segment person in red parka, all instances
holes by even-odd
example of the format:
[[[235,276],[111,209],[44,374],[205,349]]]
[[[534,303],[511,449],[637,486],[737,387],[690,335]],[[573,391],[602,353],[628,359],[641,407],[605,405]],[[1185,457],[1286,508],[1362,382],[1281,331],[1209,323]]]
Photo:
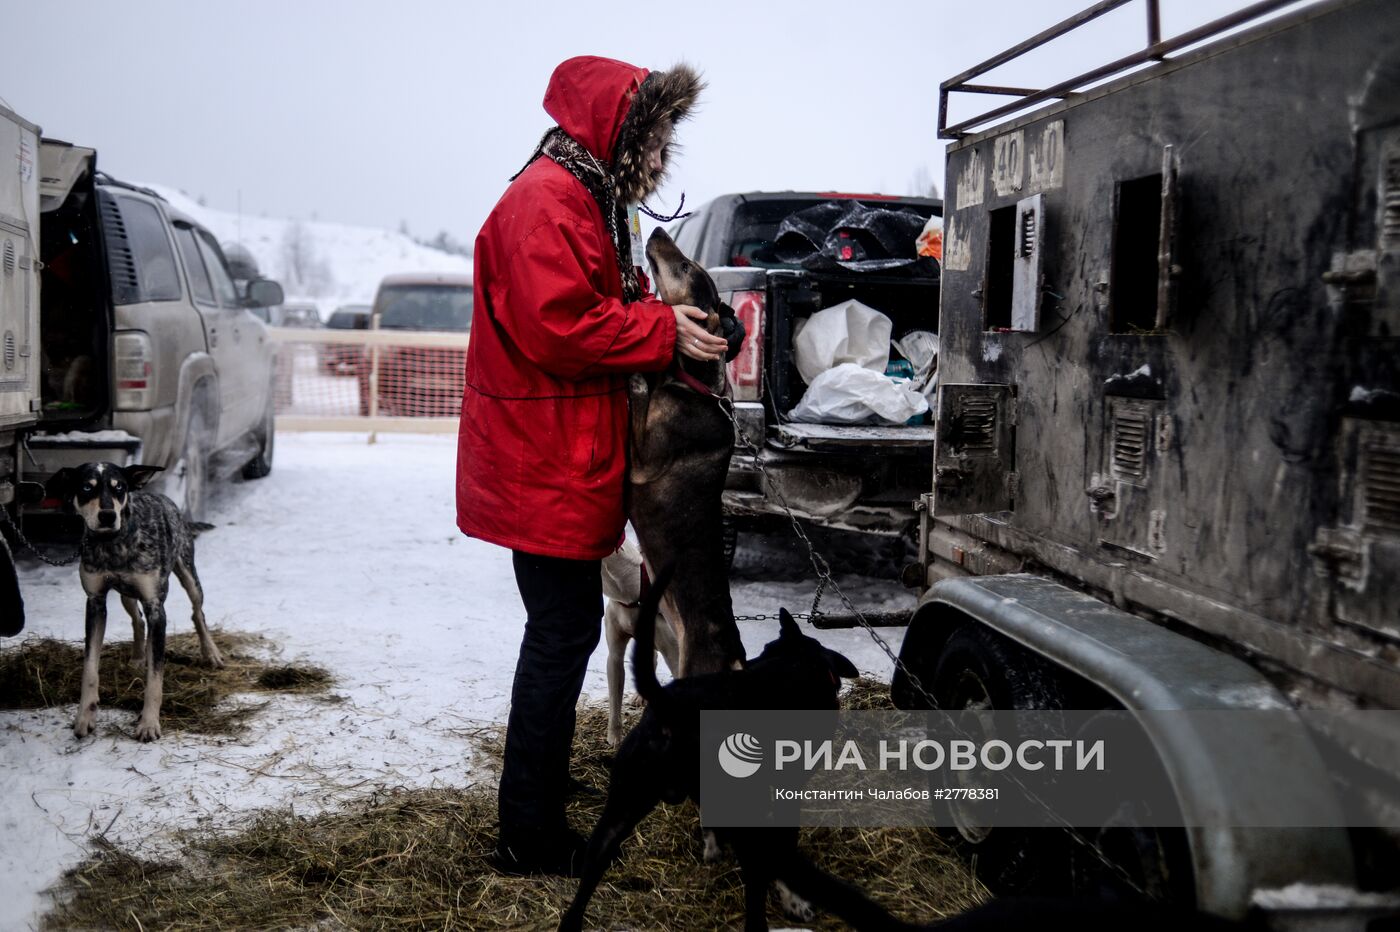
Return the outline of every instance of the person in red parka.
[[[459,432],[457,487],[458,527],[467,535],[508,547],[527,617],[514,679],[499,794],[500,839],[493,860],[509,873],[577,873],[585,841],[566,826],[564,811],[576,705],[589,657],[600,639],[602,610],[600,560],[618,548],[623,537],[629,374],[663,370],[678,352],[696,359],[719,360],[729,345],[696,323],[706,315],[694,307],[665,305],[649,292],[628,215],[663,179],[674,125],[687,116],[703,86],[697,74],[684,64],[660,73],[602,57],[577,57],[559,64],[549,81],[543,107],[556,122],[492,211],[475,240],[474,311]]]

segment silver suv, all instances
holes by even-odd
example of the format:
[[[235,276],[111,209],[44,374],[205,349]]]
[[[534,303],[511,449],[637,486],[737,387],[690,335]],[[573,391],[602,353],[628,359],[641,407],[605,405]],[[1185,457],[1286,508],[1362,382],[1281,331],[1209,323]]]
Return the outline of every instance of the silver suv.
[[[41,144],[40,430],[28,440],[29,453],[18,468],[39,482],[63,466],[94,460],[163,465],[162,487],[193,520],[202,518],[210,476],[239,471],[247,478],[263,477],[271,470],[273,450],[272,351],[264,324],[250,309],[282,303],[282,287],[262,278],[237,286],[216,237],[154,193],[96,172],[94,151],[46,140]],[[56,510],[61,503],[45,499],[35,511]]]

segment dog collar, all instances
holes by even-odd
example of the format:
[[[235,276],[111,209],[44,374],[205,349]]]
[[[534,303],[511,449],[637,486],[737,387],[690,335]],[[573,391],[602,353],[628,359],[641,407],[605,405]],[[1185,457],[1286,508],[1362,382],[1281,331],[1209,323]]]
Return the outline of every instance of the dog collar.
[[[687,372],[678,361],[675,366],[675,373],[680,381],[684,384],[703,395],[713,397],[715,393],[706,385]]]

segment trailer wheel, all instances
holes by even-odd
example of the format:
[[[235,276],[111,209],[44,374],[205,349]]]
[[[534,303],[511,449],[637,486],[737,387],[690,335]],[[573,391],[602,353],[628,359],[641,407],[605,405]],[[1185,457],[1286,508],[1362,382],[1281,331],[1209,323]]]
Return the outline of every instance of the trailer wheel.
[[[938,657],[929,687],[937,708],[947,711],[1057,709],[1066,707],[1065,685],[1053,666],[1031,652],[978,624],[966,624],[950,635]],[[936,813],[940,834],[974,867],[979,878],[996,894],[1062,894],[1072,879],[1068,855],[1073,841],[1062,830],[992,827],[979,820],[976,813],[986,813],[986,801],[971,803],[947,802]],[[953,784],[942,770],[930,773],[931,789],[970,785],[965,782]],[[962,772],[975,780],[973,772]]]
[[[1085,844],[1077,846],[1073,856],[1074,887],[1079,892],[1100,894],[1108,890],[1118,895],[1140,895],[1154,900],[1191,906],[1195,904],[1194,871],[1186,832],[1183,828],[1159,827],[1180,821],[1180,812],[1148,812],[1139,801],[1121,807],[1105,825],[1080,833]],[[1156,790],[1143,793],[1146,798],[1172,798],[1170,779],[1149,740],[1142,733],[1120,734],[1116,753],[1141,761],[1155,761],[1159,764],[1147,779],[1159,784]],[[1090,738],[1098,733],[1096,716],[1083,724],[1079,737]],[[1135,743],[1124,747],[1126,739]]]

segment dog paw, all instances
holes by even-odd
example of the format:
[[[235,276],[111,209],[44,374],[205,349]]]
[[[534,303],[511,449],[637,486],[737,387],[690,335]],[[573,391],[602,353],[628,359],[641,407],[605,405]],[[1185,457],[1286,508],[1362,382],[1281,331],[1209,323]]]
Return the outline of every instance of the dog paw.
[[[615,730],[614,728],[610,726],[607,735],[607,742],[610,747],[615,747],[619,744],[621,737],[620,729]]]
[[[73,730],[75,737],[79,739],[87,737],[94,730],[95,724],[95,711],[91,710],[85,710],[76,717],[73,724]]]
[[[790,920],[803,923],[811,922],[815,917],[815,911],[811,904],[791,891],[787,886],[778,880],[775,885],[778,894],[780,909],[784,916]]]
[[[221,669],[225,666],[225,662],[219,652],[216,650],[203,658],[206,664],[215,669]]]
[[[161,726],[158,718],[147,719],[144,715],[138,721],[136,728],[136,737],[143,742],[148,742],[160,739],[162,736]]]

